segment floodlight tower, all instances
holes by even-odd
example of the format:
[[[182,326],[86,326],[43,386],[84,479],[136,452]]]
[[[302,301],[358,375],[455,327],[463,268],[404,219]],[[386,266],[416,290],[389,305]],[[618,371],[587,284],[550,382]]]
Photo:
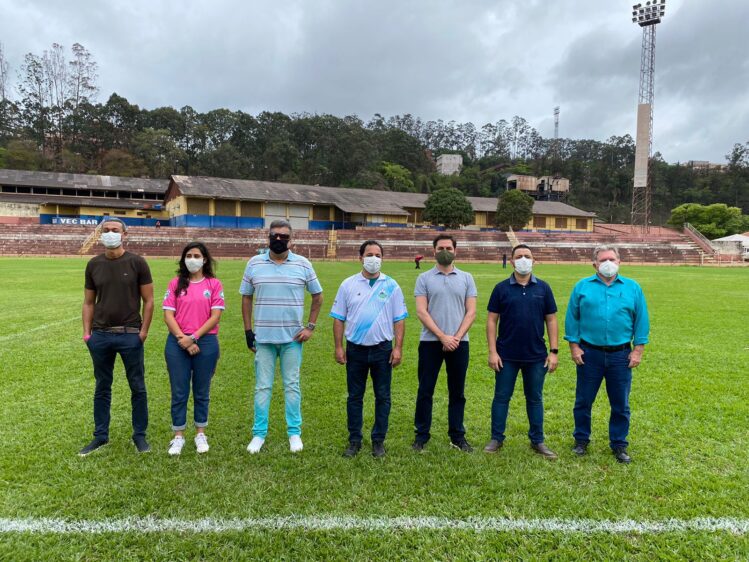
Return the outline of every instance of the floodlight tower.
[[[637,120],[636,145],[631,220],[632,224],[641,226],[644,231],[648,231],[651,217],[651,184],[649,170],[650,158],[652,154],[652,134],[654,91],[654,76],[656,33],[656,26],[665,15],[665,0],[651,0],[643,4],[639,3],[633,6],[632,22],[638,24],[643,29]]]

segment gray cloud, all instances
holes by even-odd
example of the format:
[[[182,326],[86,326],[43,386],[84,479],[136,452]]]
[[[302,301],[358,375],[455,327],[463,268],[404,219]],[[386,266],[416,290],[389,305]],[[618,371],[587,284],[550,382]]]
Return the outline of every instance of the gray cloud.
[[[388,115],[409,113],[427,119],[470,121],[477,125],[522,115],[546,137],[553,133],[552,106],[561,105],[561,134],[571,138],[601,138],[634,132],[639,68],[640,32],[629,20],[631,1],[569,0],[554,2],[539,0],[470,1],[382,0],[378,2],[321,0],[179,2],[175,0],[144,2],[73,0],[69,2],[0,0],[0,40],[13,67],[18,70],[25,52],[40,53],[54,42],[69,46],[76,41],[85,45],[99,62],[102,99],[114,91],[143,107],[191,105],[201,112],[220,107],[249,111],[326,112],[338,115],[357,114],[366,120],[377,112]],[[726,0],[718,4],[669,0],[666,18],[659,27],[656,72],[655,146],[669,161],[696,159],[721,161],[734,143],[749,141],[749,115],[745,102],[749,68],[743,31],[749,21],[749,5],[743,0]]]

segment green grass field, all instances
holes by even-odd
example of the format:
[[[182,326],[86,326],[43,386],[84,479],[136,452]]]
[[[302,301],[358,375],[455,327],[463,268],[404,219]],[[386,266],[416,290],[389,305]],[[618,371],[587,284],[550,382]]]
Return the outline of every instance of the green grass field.
[[[292,516],[318,518],[437,517],[461,521],[494,518],[521,520],[667,521],[705,517],[749,520],[749,338],[747,334],[749,269],[622,267],[622,273],[641,282],[651,311],[651,342],[634,377],[632,397],[631,466],[617,465],[607,447],[608,406],[603,388],[594,411],[594,433],[589,456],[577,459],[570,451],[575,378],[573,365],[564,347],[558,371],[546,377],[545,400],[547,444],[561,455],[557,462],[547,462],[530,452],[521,382],[512,401],[506,446],[497,456],[480,452],[489,435],[494,375],[486,366],[485,307],[493,285],[510,273],[493,264],[467,265],[479,288],[479,314],[471,333],[472,358],[467,384],[466,428],[477,452],[467,455],[450,448],[446,434],[447,394],[443,377],[436,392],[432,441],[422,456],[411,452],[419,324],[414,313],[412,292],[417,272],[409,264],[385,262],[383,270],[401,283],[410,308],[403,365],[395,371],[387,458],[378,462],[367,453],[349,461],[339,456],[346,443],[345,372],[333,359],[331,320],[327,315],[339,282],[359,269],[356,263],[316,263],[326,297],[318,329],[306,348],[302,376],[305,451],[293,457],[288,451],[280,380],[277,376],[266,452],[252,457],[244,450],[251,436],[253,374],[242,331],[238,289],[244,262],[220,262],[219,275],[226,289],[227,309],[221,324],[222,355],[213,385],[209,430],[211,452],[198,458],[190,432],[182,457],[171,458],[165,453],[170,439],[169,384],[162,352],[166,333],[159,300],[176,266],[169,260],[151,260],[158,305],[146,350],[152,454],[137,455],[131,441],[129,392],[121,364],[117,364],[110,446],[84,459],[76,455],[92,433],[93,373],[79,323],[85,259],[1,259],[0,403],[3,411],[0,439],[0,560],[76,559],[161,560],[268,558],[307,559],[486,559],[749,559],[749,536],[746,531],[585,532],[460,529],[306,529],[298,526],[213,532],[127,531],[96,533],[8,532],[8,523],[29,517],[91,522],[151,517],[157,520],[237,519]],[[536,271],[556,292],[561,326],[572,284],[593,269],[582,266],[539,266]],[[370,390],[365,403],[365,437],[371,427],[373,405]]]

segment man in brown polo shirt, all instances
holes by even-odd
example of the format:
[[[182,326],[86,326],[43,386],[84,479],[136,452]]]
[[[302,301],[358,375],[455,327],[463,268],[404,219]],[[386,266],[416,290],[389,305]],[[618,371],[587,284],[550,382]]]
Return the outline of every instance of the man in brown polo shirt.
[[[133,440],[139,452],[149,452],[150,447],[146,439],[148,420],[147,396],[144,375],[144,357],[143,344],[147,337],[154,307],[153,284],[149,267],[144,258],[124,250],[123,245],[127,229],[124,222],[116,218],[106,218],[102,223],[101,240],[106,249],[105,253],[91,259],[86,266],[84,300],[82,312],[83,336],[92,358],[96,383],[94,397],[94,420],[95,426],[93,440],[78,453],[83,457],[107,444],[109,440],[110,408],[114,365],[117,354],[122,358],[131,392]]]

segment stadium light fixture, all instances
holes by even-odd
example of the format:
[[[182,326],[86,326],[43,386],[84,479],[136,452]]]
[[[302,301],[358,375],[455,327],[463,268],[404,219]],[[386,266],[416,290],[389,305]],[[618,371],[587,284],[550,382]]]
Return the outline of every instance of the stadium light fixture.
[[[632,12],[632,22],[637,24],[642,27],[658,24],[665,15],[665,0],[652,0],[646,2],[644,5],[640,3],[633,5]]]

